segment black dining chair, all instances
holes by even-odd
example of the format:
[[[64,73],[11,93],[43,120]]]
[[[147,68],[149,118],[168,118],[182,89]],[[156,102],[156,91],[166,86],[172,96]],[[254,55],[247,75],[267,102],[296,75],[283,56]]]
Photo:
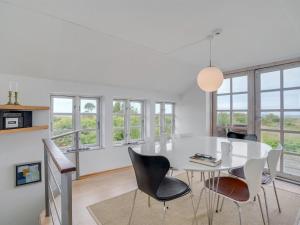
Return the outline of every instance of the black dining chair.
[[[165,218],[168,207],[166,207],[166,202],[176,199],[191,193],[190,187],[184,182],[176,178],[166,176],[170,168],[170,162],[166,157],[162,156],[156,156],[144,155],[136,153],[130,146],[128,150],[133,166],[135,173],[138,188],[135,190],[133,202],[131,212],[129,219],[128,225],[131,225],[132,218],[137,195],[137,191],[139,190],[150,196],[158,201],[163,202],[163,215],[162,224],[166,223],[165,222]],[[191,196],[192,203],[194,214],[194,220],[195,218],[195,209],[193,201],[192,194]]]
[[[257,141],[257,136],[254,134],[244,134],[231,131],[230,130],[227,134],[227,137],[230,138],[241,139],[253,141]]]

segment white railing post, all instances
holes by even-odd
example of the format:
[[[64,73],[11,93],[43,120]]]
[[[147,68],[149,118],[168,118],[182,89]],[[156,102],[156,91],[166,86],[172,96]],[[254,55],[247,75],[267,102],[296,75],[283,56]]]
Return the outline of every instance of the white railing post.
[[[61,219],[62,225],[72,225],[72,173],[70,172],[62,174],[61,175]]]
[[[44,147],[44,165],[45,187],[45,216],[48,217],[49,217],[50,213],[49,204],[49,178],[48,165],[49,167],[48,155],[47,150],[45,145]]]
[[[53,224],[66,225],[72,225],[72,173],[77,170],[74,165],[61,151],[55,144],[52,140],[47,139],[43,139],[44,147],[45,185],[45,213],[46,217],[51,216]],[[55,200],[57,196],[53,189],[52,185],[56,185],[56,187],[59,192],[61,200],[61,204],[59,208],[57,205],[57,203]],[[60,175],[61,181],[60,186],[52,169],[54,166]],[[50,159],[54,164],[50,166]]]
[[[75,134],[75,154],[76,170],[76,180],[79,180],[80,176],[79,160],[79,155],[80,139],[80,131],[77,131]]]

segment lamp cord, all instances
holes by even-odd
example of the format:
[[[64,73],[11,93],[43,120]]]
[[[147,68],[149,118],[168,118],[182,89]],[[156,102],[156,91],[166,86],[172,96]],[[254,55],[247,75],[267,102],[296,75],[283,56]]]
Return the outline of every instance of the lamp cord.
[[[212,37],[210,37],[210,51],[209,49],[210,53],[210,59],[209,64],[211,68],[212,65],[211,61],[212,55]]]

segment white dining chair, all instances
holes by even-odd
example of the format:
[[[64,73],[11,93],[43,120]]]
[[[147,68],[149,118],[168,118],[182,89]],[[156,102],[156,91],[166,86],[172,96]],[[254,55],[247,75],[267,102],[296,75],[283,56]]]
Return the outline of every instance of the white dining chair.
[[[264,225],[266,224],[263,212],[260,195],[259,195],[261,188],[261,181],[263,169],[266,162],[266,158],[262,158],[260,159],[251,159],[246,162],[244,169],[245,178],[244,180],[234,177],[229,176],[215,177],[213,182],[211,179],[205,180],[205,187],[208,188],[210,183],[214,184],[211,190],[221,197],[228,199],[234,202],[238,208],[239,216],[239,224],[242,225],[241,205],[253,202],[256,196],[258,200],[262,218]]]
[[[262,183],[261,187],[263,191],[264,195],[265,202],[267,215],[268,223],[270,223],[269,211],[268,207],[268,203],[266,193],[264,186],[269,184],[272,183],[276,199],[279,212],[281,213],[281,209],[280,205],[277,191],[275,183],[275,180],[277,172],[277,166],[280,158],[283,151],[283,149],[282,145],[279,144],[276,149],[271,150],[268,154],[267,160],[268,168],[268,172],[264,172],[262,176]]]
[[[267,160],[268,170],[263,172],[262,176],[261,185],[262,191],[263,189],[264,198],[266,209],[268,224],[270,223],[269,211],[268,202],[265,188],[263,187],[272,183],[276,199],[279,212],[281,213],[281,209],[280,205],[276,186],[275,182],[277,167],[280,157],[283,151],[283,147],[280,143],[275,149],[271,150],[268,154]],[[239,169],[233,169],[231,175],[233,175],[237,177],[245,179],[244,171]],[[218,210],[218,205],[217,208],[217,212],[222,210],[223,202],[222,200],[222,204],[220,210]]]

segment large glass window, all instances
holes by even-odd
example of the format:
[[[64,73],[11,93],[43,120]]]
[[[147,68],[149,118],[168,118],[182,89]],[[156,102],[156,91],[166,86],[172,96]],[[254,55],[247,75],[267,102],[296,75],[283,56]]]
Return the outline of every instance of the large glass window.
[[[115,145],[121,145],[144,140],[144,102],[139,100],[124,100],[115,99],[113,102],[113,141]]]
[[[91,97],[69,96],[51,96],[51,133],[52,137],[76,130],[81,130],[80,135],[80,142],[81,146],[100,146],[100,107],[99,109],[100,100],[99,98]],[[75,135],[73,134],[66,136],[62,137],[55,140],[56,144],[61,148],[70,148],[74,147],[75,139],[74,141]]]
[[[216,135],[221,136],[225,136],[229,129],[233,129],[245,132],[247,131],[248,123],[248,76],[244,74],[240,74],[235,76],[224,79],[224,81],[221,86],[218,90],[215,96],[216,103],[215,107],[216,111],[216,119],[215,117],[216,125]]]
[[[158,139],[164,134],[168,140],[171,138],[175,131],[175,104],[173,103],[169,103],[159,102],[155,104],[155,138]]]
[[[300,180],[300,100],[300,69],[299,65],[284,65],[266,69],[258,70],[256,73],[257,86],[258,90],[255,92],[260,94],[256,96],[257,100],[257,133],[261,141],[270,145],[274,148],[280,143],[284,146],[284,153],[281,158],[279,175],[286,177]]]
[[[281,156],[278,175],[288,179],[300,181],[300,62],[277,65],[275,66],[271,65],[264,68],[248,70],[240,74],[235,74],[225,75],[225,79],[222,85],[213,95],[213,134],[217,136],[226,136],[229,129],[237,132],[246,133],[255,133],[260,141],[265,143],[275,148],[279,144],[283,145],[285,153]]]

